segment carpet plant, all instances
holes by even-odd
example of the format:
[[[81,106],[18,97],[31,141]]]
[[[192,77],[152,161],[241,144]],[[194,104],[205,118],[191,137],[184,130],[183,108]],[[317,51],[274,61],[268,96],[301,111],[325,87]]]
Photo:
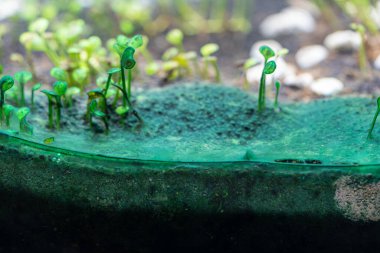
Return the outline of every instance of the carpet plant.
[[[5,104],[5,92],[12,88],[14,84],[14,79],[10,76],[3,76],[0,80],[0,121],[1,125],[4,119],[4,108],[3,108]]]
[[[277,67],[275,61],[269,59],[275,57],[275,53],[270,47],[266,46],[262,46],[259,50],[261,54],[264,58],[264,64],[262,74],[260,80],[259,92],[258,107],[258,111],[261,112],[265,110],[266,106],[266,79],[267,75],[273,74]]]

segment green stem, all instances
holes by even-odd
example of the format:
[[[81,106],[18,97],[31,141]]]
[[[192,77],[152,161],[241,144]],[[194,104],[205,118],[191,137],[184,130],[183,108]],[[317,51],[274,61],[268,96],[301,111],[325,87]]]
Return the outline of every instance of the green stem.
[[[128,69],[128,97],[130,101],[131,98],[131,90],[132,74],[132,69]]]
[[[61,97],[59,96],[56,98],[57,102],[57,106],[56,121],[56,129],[59,130],[60,128],[61,112],[61,108],[62,106],[61,101]]]
[[[104,96],[106,97],[112,80],[112,74],[109,74],[108,77],[106,85],[106,90],[105,88]]]
[[[265,103],[266,83],[265,85],[266,80],[266,76],[264,72],[263,72],[261,76],[260,83],[259,94],[258,107],[258,111],[261,112],[264,110],[265,110]]]
[[[368,134],[367,139],[371,139],[372,137],[372,132],[375,126],[375,124],[377,120],[378,116],[380,113],[380,108],[378,108],[372,121],[371,126],[371,127]]]
[[[278,107],[278,101],[279,93],[279,89],[276,88],[276,92],[274,104],[274,108],[277,109]]]
[[[5,93],[1,88],[0,91],[0,125],[2,124],[4,116],[2,115],[4,115],[3,112],[3,108],[5,97]]]
[[[125,74],[124,69],[125,68],[121,67],[121,71],[122,87],[124,92],[127,93],[127,89],[126,85]],[[127,103],[126,99],[127,99],[124,95],[123,102],[123,106],[125,107]]]
[[[214,69],[215,73],[215,79],[217,83],[220,83],[221,81],[221,77],[220,70],[218,65],[217,60],[213,60],[211,63]]]
[[[49,98],[48,109],[48,114],[49,124],[49,128],[53,128],[53,107],[52,109],[53,105],[52,102]]]
[[[34,91],[32,88],[31,95],[31,105],[33,109],[34,106]]]
[[[24,87],[25,85],[23,81],[21,81],[20,84],[20,88],[21,102],[21,106],[24,106],[26,104],[24,91]]]

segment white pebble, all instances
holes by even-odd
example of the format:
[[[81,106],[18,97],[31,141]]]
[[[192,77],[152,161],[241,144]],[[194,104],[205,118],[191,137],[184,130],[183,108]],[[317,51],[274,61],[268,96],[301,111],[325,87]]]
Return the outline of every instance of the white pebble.
[[[361,44],[361,39],[360,35],[356,32],[349,30],[345,30],[341,31],[338,31],[331,34],[326,37],[324,41],[324,44],[328,49],[338,51],[351,51],[355,50],[359,48]]]
[[[309,73],[302,73],[298,75],[290,75],[286,76],[283,82],[285,86],[293,86],[302,88],[303,87],[308,87],[314,81],[314,77]]]
[[[334,95],[338,93],[343,90],[344,85],[341,81],[335,78],[321,78],[311,83],[310,88],[313,92],[319,95],[328,96]]]
[[[312,46],[307,46],[302,48],[296,53],[295,58],[296,61],[299,67],[303,68],[301,69],[306,69],[311,68],[319,64],[325,60],[328,56],[328,50],[324,47],[320,45],[310,45]]]
[[[264,20],[260,25],[260,30],[262,35],[266,37],[271,38],[281,35],[285,35],[301,33],[310,33],[314,31],[316,26],[315,20],[312,14],[305,10],[300,8],[294,7],[288,7],[279,13],[267,16]]]
[[[0,20],[4,20],[14,15],[21,9],[22,5],[23,4],[19,1],[21,0],[1,0],[0,16]]]
[[[376,70],[380,70],[380,55],[378,56],[377,57],[374,62],[374,67]]]

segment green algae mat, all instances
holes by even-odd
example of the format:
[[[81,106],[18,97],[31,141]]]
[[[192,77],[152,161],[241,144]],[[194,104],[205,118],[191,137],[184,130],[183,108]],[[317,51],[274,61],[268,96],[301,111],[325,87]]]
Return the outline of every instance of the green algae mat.
[[[282,105],[280,113],[269,107],[264,113],[257,113],[257,97],[236,89],[218,85],[180,84],[173,87],[149,91],[139,94],[136,99],[136,107],[146,122],[141,129],[135,129],[128,126],[111,128],[110,134],[95,134],[90,130],[85,128],[81,119],[66,119],[66,126],[59,133],[45,130],[46,118],[39,116],[32,119],[35,131],[33,136],[5,131],[1,132],[42,148],[58,149],[95,155],[125,159],[179,162],[237,162],[247,160],[262,162],[284,162],[309,163],[329,165],[361,165],[380,164],[378,149],[380,142],[380,128],[375,128],[373,133],[374,139],[367,142],[367,133],[376,108],[376,101],[368,98],[340,98],[316,101],[311,103]],[[54,137],[55,141],[49,144],[44,144],[44,139]]]

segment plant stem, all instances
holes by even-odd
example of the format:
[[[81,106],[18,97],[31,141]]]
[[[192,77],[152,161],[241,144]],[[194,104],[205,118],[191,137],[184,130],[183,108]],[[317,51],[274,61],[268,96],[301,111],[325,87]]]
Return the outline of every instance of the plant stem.
[[[5,96],[5,92],[1,89],[0,90],[0,125],[2,124],[4,116],[3,115],[3,108]]]
[[[279,89],[276,88],[276,92],[274,104],[274,108],[277,109],[278,109],[278,103]]]
[[[106,97],[112,80],[112,74],[109,74],[108,77],[106,85],[106,90],[105,88],[104,96]]]
[[[32,88],[31,95],[31,106],[33,109],[34,105],[34,91]]]
[[[131,90],[132,74],[132,69],[128,69],[128,97],[130,101],[131,98]]]
[[[20,82],[20,86],[21,102],[21,106],[24,106],[26,102],[25,101],[24,89],[24,85],[25,85],[23,81]]]
[[[61,101],[61,97],[59,96],[56,98],[57,102],[57,107],[56,122],[56,129],[59,130],[60,128],[61,111],[61,105],[62,107]]]
[[[48,114],[49,124],[49,128],[53,128],[53,107],[52,109],[53,105],[52,102],[49,98],[48,109]]]
[[[114,86],[120,90],[123,94],[124,98],[126,98],[126,100],[131,111],[134,116],[135,114],[135,116],[140,122],[141,123],[145,122],[143,120],[138,113],[134,108],[125,91],[125,90],[121,89],[123,88],[119,86],[114,84]]]
[[[216,59],[214,60],[212,60],[211,63],[215,71],[215,79],[217,83],[220,83],[221,81],[221,76],[219,67]]]
[[[371,139],[372,137],[372,132],[375,126],[375,124],[377,120],[378,116],[380,113],[380,108],[377,108],[377,110],[371,124],[371,127],[368,134],[367,139]]]
[[[265,110],[265,100],[266,86],[265,82],[266,80],[266,76],[264,72],[263,72],[261,76],[260,83],[259,94],[258,107],[258,111],[261,112],[264,110]]]
[[[126,88],[127,90],[126,85],[125,74],[124,69],[125,68],[121,67],[121,74],[122,84],[122,88],[125,93],[127,93]],[[126,99],[127,99],[124,95],[123,100],[123,106],[125,107],[127,103]],[[122,66],[121,63],[120,65]],[[127,97],[129,97],[128,95]]]

